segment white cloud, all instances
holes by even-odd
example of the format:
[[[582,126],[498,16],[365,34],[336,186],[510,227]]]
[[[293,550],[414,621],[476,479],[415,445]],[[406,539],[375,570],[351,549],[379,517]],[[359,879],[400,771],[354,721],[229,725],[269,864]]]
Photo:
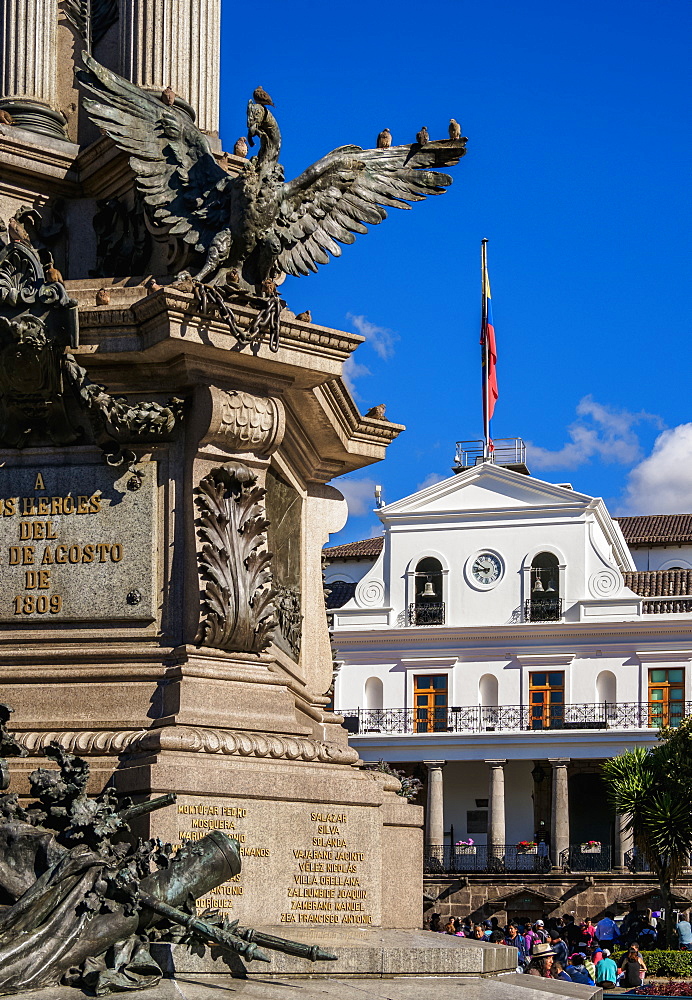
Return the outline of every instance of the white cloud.
[[[656,439],[651,454],[629,471],[622,513],[634,514],[645,513],[676,513],[689,512],[692,508],[692,422],[663,431]]]
[[[350,517],[356,517],[371,513],[375,506],[374,490],[377,484],[375,480],[370,478],[356,479],[336,479],[332,483],[344,496],[348,505],[348,513]]]
[[[415,492],[421,491],[449,477],[433,472],[432,472],[416,487]]]
[[[370,369],[356,361],[353,356],[349,356],[344,363],[342,367],[342,377],[352,395],[357,400],[361,399],[355,386],[355,380],[362,377],[372,375]]]
[[[576,410],[578,419],[568,427],[569,442],[565,443],[560,449],[552,450],[527,442],[528,460],[530,466],[540,468],[576,468],[596,457],[607,463],[631,464],[643,458],[639,438],[634,428],[643,421],[653,421],[659,427],[664,426],[661,418],[643,411],[636,413],[611,407],[597,402],[589,394],[580,401]]]
[[[367,342],[382,360],[387,360],[394,355],[394,345],[399,338],[397,334],[391,330],[372,323],[363,315],[356,315],[348,313],[347,318],[356,329],[358,333],[366,338]]]

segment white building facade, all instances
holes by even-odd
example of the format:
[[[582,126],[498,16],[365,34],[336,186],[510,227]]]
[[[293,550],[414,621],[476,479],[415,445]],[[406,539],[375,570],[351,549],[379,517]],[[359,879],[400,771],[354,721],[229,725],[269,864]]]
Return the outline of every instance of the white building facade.
[[[450,871],[503,869],[516,872],[567,868],[576,871],[636,869],[636,861],[599,778],[599,762],[634,746],[653,746],[660,726],[673,724],[689,712],[692,680],[692,522],[689,516],[677,532],[671,520],[626,518],[628,534],[641,528],[638,543],[628,545],[618,520],[611,517],[603,501],[487,461],[379,510],[383,537],[327,550],[326,583],[344,604],[333,609],[333,632],[339,668],[335,683],[334,709],[345,717],[352,744],[366,761],[384,760],[426,776],[428,864]]]

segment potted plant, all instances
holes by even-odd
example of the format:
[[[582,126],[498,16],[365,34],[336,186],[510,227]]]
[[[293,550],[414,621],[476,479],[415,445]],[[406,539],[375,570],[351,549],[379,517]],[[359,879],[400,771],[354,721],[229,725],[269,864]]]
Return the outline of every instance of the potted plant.
[[[596,854],[601,853],[601,848],[602,846],[600,841],[592,840],[580,844],[581,854]]]
[[[527,854],[537,854],[537,843],[534,841],[525,841],[520,841],[517,845],[517,849],[518,853]]]
[[[456,854],[475,855],[476,853],[476,848],[473,839],[469,838],[467,841],[461,840],[455,843]]]

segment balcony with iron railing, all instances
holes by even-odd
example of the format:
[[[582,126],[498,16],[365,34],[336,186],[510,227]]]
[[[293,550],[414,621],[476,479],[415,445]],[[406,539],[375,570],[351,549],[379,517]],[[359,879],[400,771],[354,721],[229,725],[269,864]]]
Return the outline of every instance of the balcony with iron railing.
[[[524,622],[538,622],[561,621],[563,613],[563,603],[561,598],[543,598],[539,599],[533,598],[525,601],[524,606]]]
[[[424,872],[429,875],[442,874],[487,873],[508,874],[544,874],[550,871],[551,865],[547,845],[543,844],[526,849],[514,845],[488,845],[466,846],[462,845],[428,846],[424,852]]]
[[[425,603],[415,604],[413,603],[409,605],[407,620],[409,625],[417,626],[426,625],[445,625],[445,603]]]
[[[477,706],[414,708],[363,709],[340,710],[346,729],[353,735],[381,734],[393,736],[444,733],[457,733],[462,734],[521,731],[626,730],[659,729],[664,726],[676,725],[692,711],[692,702],[636,702],[545,705],[512,705],[492,707]]]
[[[424,871],[426,875],[493,874],[544,874],[550,871],[552,864],[548,846],[542,843],[524,847],[517,845],[450,845],[426,847],[424,853]],[[592,847],[581,844],[572,844],[560,853],[557,866],[565,872],[584,873],[612,873],[616,860],[610,844],[599,844]],[[632,875],[650,873],[650,867],[635,848],[624,854],[625,866]]]

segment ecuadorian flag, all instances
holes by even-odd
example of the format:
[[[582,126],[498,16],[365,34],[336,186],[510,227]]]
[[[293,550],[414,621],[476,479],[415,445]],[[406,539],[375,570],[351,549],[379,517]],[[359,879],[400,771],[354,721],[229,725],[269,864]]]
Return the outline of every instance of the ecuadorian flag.
[[[498,389],[496,365],[497,367],[497,354],[495,333],[492,316],[490,283],[486,272],[484,293],[485,301],[485,321],[482,325],[481,338],[481,344],[483,348],[483,360],[485,378],[487,383],[487,391],[484,395],[484,402],[487,406],[487,421],[492,418],[496,402],[499,394]]]

